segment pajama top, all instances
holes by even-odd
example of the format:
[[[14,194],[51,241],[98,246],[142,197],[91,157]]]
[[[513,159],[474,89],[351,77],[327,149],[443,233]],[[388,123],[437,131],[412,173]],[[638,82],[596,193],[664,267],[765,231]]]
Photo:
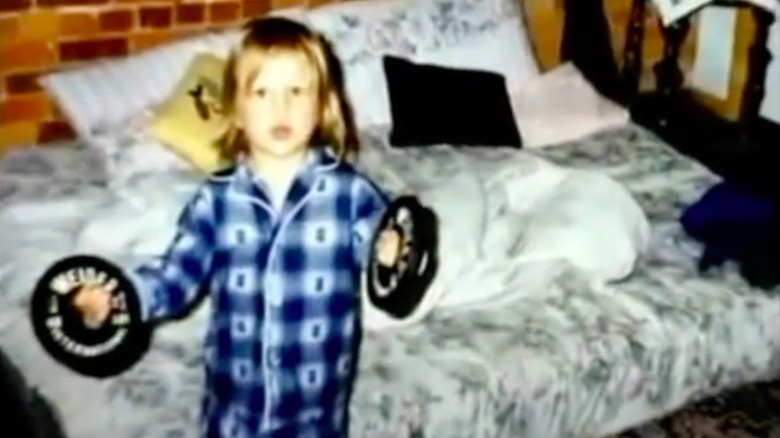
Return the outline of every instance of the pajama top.
[[[338,160],[324,150],[315,149],[291,186],[280,212],[272,207],[265,184],[244,164],[210,177],[183,210],[174,240],[160,260],[129,272],[141,297],[145,321],[168,319],[185,313],[201,296],[210,295],[212,310],[205,345],[206,391],[203,408],[204,434],[210,438],[346,436],[348,392],[356,362],[356,343],[359,337],[360,281],[375,230],[388,204],[385,195],[347,163]]]

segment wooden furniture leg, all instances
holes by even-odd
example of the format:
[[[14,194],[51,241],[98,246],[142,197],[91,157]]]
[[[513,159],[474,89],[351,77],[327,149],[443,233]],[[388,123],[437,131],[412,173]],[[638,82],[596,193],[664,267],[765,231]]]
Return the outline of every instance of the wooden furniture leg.
[[[665,127],[669,122],[668,118],[670,106],[680,90],[684,81],[684,76],[679,64],[679,60],[680,48],[690,29],[690,20],[686,17],[679,20],[667,26],[662,26],[662,31],[664,38],[664,45],[662,57],[653,67],[656,79],[656,92],[661,111],[660,118],[658,122],[661,127]]]
[[[623,65],[621,71],[623,90],[626,101],[629,106],[633,104],[639,93],[641,75],[643,64],[642,60],[646,10],[646,0],[633,0],[630,12],[623,54]]]
[[[617,63],[613,55],[610,37],[609,25],[604,12],[603,0],[564,0],[565,11],[564,28],[561,44],[561,59],[571,61],[600,94],[617,102],[623,102],[622,90],[620,84],[620,76]]]

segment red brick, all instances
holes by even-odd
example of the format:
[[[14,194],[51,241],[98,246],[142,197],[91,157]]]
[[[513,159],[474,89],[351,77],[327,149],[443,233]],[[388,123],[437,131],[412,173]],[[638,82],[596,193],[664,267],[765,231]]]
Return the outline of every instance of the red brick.
[[[223,23],[237,20],[240,16],[241,5],[238,2],[228,1],[218,2],[209,4],[209,12],[210,22],[215,23]]]
[[[62,62],[83,61],[107,57],[118,57],[128,55],[128,41],[124,38],[108,38],[102,39],[79,41],[65,42],[59,43],[59,49],[60,59]]]
[[[37,94],[28,96],[15,96],[7,97],[0,105],[0,119],[4,124],[27,121],[37,121],[46,119],[50,113],[50,105],[47,97],[43,94]]]
[[[140,26],[143,28],[165,28],[170,26],[172,21],[172,9],[168,6],[150,6],[141,8],[139,14]]]
[[[50,118],[58,120],[67,118],[65,115],[55,102],[52,102],[51,108],[51,114]]]
[[[27,9],[31,7],[32,1],[30,0],[0,0],[0,12],[7,12],[18,11]]]
[[[99,14],[99,26],[101,31],[113,32],[118,31],[127,31],[133,28],[134,24],[134,11],[130,9],[118,9],[102,12]]]
[[[203,3],[186,3],[176,5],[176,21],[180,24],[196,24],[204,22],[205,18],[205,7]]]
[[[0,50],[0,71],[8,72],[9,70],[32,69],[50,66],[55,61],[55,55],[49,42],[44,40],[29,40],[27,41],[19,41],[3,46]]]
[[[106,4],[110,0],[36,0],[38,6],[49,7],[72,6],[77,6]],[[1,2],[6,0],[0,0]]]
[[[35,9],[26,13],[20,14],[18,18],[18,24],[17,37],[27,39],[49,39],[56,38],[58,34],[58,29],[60,20],[60,16],[56,11],[48,9]]]
[[[77,36],[81,37],[90,36],[97,34],[99,30],[99,26],[97,17],[95,14],[86,12],[74,12],[70,13],[61,13],[59,23],[59,33],[63,36]]]
[[[6,146],[17,145],[23,145],[35,142],[38,130],[38,121],[29,121],[10,123],[6,123],[3,119],[0,123],[0,157],[7,150]],[[0,101],[0,106],[3,104]]]
[[[37,143],[48,143],[71,139],[75,138],[76,136],[75,132],[67,122],[63,120],[53,120],[44,122],[40,125],[37,137]]]
[[[5,17],[0,17],[0,45],[13,40],[17,38],[19,33],[19,22],[18,17],[14,16],[7,16]]]
[[[4,85],[6,92],[10,94],[22,94],[40,92],[41,88],[37,81],[41,73],[39,72],[26,72],[22,73],[12,74],[5,78]]]
[[[193,28],[181,28],[177,29],[171,34],[170,39],[173,40],[178,40],[188,38],[192,38],[197,36],[202,35],[204,28],[200,26]]]
[[[195,36],[200,34],[204,31],[204,27],[190,27],[159,31],[153,31],[141,32],[134,34],[129,37],[132,45],[132,51],[135,53],[154,47],[167,42],[178,40]]]
[[[248,18],[252,18],[264,15],[268,13],[271,8],[270,1],[268,0],[245,0],[243,3],[243,17]]]
[[[305,3],[300,0],[269,0],[270,4],[270,9],[283,9],[300,6],[305,4],[307,6],[312,6],[316,4],[325,4],[338,2],[340,0],[309,0]]]

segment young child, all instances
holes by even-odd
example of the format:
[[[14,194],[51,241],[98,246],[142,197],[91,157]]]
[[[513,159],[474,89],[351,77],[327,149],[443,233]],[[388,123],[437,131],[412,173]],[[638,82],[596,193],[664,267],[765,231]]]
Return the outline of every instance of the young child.
[[[205,345],[206,390],[202,414],[203,437],[342,437],[347,435],[348,397],[354,372],[359,337],[360,279],[368,260],[373,233],[388,203],[381,191],[344,161],[347,154],[357,150],[356,135],[334,76],[333,56],[322,38],[298,23],[281,18],[262,18],[249,23],[241,46],[229,61],[225,76],[226,113],[233,125],[224,143],[225,152],[235,159],[236,167],[209,177],[183,211],[176,236],[160,263],[129,272],[142,299],[146,321],[157,321],[181,315],[203,295],[209,293],[213,309]],[[94,288],[81,290],[74,300],[88,320],[102,322],[110,310],[108,294]],[[399,235],[382,234],[379,257],[391,264],[397,255]]]

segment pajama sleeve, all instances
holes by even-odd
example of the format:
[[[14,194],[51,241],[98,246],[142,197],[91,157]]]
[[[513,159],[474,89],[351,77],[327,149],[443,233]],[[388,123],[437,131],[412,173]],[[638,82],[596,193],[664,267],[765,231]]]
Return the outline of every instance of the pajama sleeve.
[[[388,197],[377,187],[368,180],[360,178],[356,181],[352,191],[353,208],[352,215],[352,241],[354,263],[361,269],[365,269],[369,263],[370,251],[372,242],[382,216],[385,212],[389,205]]]
[[[129,273],[141,301],[142,319],[148,322],[174,318],[187,311],[206,290],[214,254],[215,230],[213,204],[208,193],[202,189],[186,205],[179,217],[176,234],[164,253],[159,259],[136,268]]]

